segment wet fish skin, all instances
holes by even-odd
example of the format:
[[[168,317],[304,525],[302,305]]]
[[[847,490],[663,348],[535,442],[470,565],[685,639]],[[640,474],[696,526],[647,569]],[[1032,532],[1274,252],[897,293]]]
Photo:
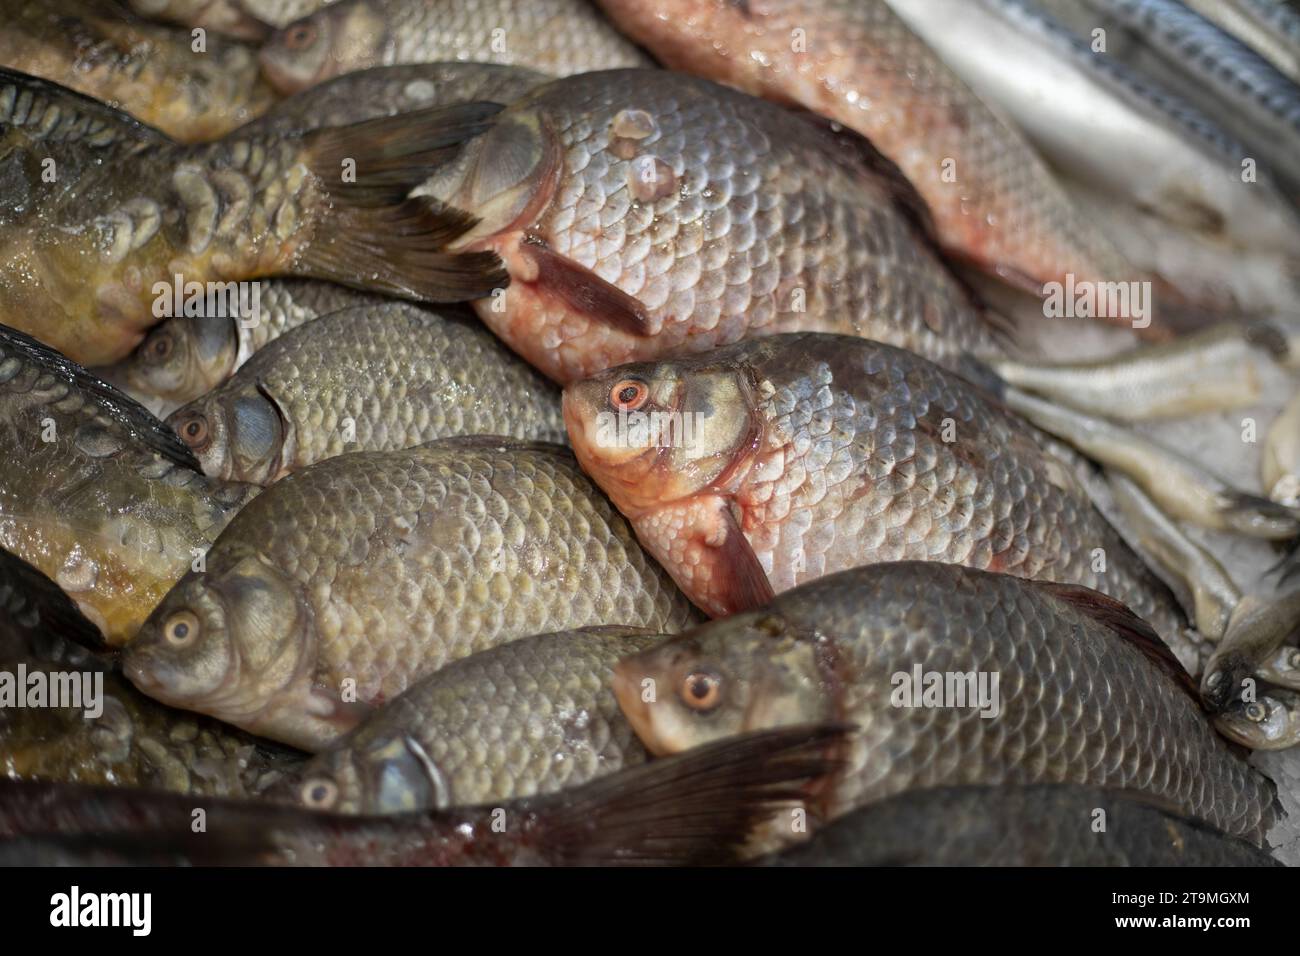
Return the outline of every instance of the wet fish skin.
[[[1258,595],[1248,595],[1241,600],[1233,612],[1226,632],[1207,663],[1201,682],[1202,698],[1212,711],[1223,711],[1234,698],[1240,697],[1244,686],[1254,687],[1253,675],[1276,653],[1288,636],[1300,629],[1300,589],[1280,597],[1264,598]]]
[[[652,359],[674,350],[701,351],[744,338],[786,331],[827,331],[858,335],[907,347],[940,361],[1002,352],[967,291],[942,262],[927,235],[921,202],[893,168],[858,137],[836,134],[812,119],[701,79],[666,71],[621,70],[559,79],[512,105],[419,191],[482,219],[452,247],[460,251],[491,250],[502,257],[512,278],[508,290],[474,304],[484,322],[541,371],[562,384],[620,363]]]
[[[1269,427],[1261,459],[1261,476],[1264,490],[1270,499],[1281,504],[1293,507],[1300,507],[1300,392],[1297,392],[1288,402]]]
[[[1278,648],[1261,663],[1256,672],[1257,676],[1264,682],[1287,690],[1300,691],[1300,649],[1293,645],[1283,645]]]
[[[1192,9],[1241,41],[1295,82],[1300,82],[1300,12],[1278,0],[1229,0],[1225,3],[1206,0],[1189,0],[1188,4]]]
[[[1071,785],[947,787],[910,791],[856,811],[815,832],[807,842],[761,860],[765,866],[1107,866],[1282,866],[1280,862],[1249,843],[1121,792]],[[1098,810],[1104,811],[1105,830],[1094,830]]]
[[[209,830],[198,839],[191,834],[192,799],[136,791],[0,781],[0,861],[46,864],[58,860],[94,866],[107,863],[270,864],[306,866],[381,865],[433,866],[722,864],[738,861],[755,826],[799,798],[836,766],[826,753],[843,735],[839,727],[818,727],[766,733],[631,768],[567,791],[489,806],[371,818],[319,813],[264,803],[212,799],[205,801]]]
[[[257,488],[215,481],[204,476],[190,452],[161,421],[72,362],[20,332],[0,326],[0,455],[5,462],[0,490],[0,544],[60,584],[111,644],[124,643]]]
[[[303,90],[276,103],[244,129],[281,133],[333,125],[340,125],[415,110],[475,101],[510,103],[553,78],[548,75],[522,67],[480,62],[436,62],[377,67],[344,74]]]
[[[427,162],[464,137],[475,135],[498,108],[490,104],[459,106],[290,135],[234,136],[203,146],[180,146],[60,86],[10,71],[0,72],[0,142],[10,151],[14,188],[0,195],[0,254],[10,266],[0,278],[0,320],[27,331],[83,364],[102,365],[124,358],[163,315],[174,284],[230,283],[278,274],[329,279],[374,291],[430,301],[460,301],[490,292],[505,280],[492,256],[448,256],[440,249],[469,225],[464,219],[407,199],[407,191],[424,179]],[[50,184],[41,177],[51,144],[75,162]],[[345,174],[346,159],[363,173],[352,182]]]
[[[565,442],[558,390],[500,343],[471,316],[440,314],[395,301],[343,309],[287,332],[252,357],[230,380],[173,413],[167,420],[211,477],[269,485],[291,472],[344,453],[397,450],[456,435],[500,435],[518,439]]]
[[[637,545],[631,530],[561,447],[477,435],[444,440],[404,451],[354,453],[325,461],[279,481],[246,507],[206,555],[206,571],[188,574],[171,590],[125,651],[124,670],[136,686],[162,702],[208,714],[257,734],[315,752],[355,726],[373,705],[390,699],[451,661],[535,633],[614,622],[677,631],[699,617],[668,577]]]
[[[1269,688],[1259,691],[1256,701],[1239,700],[1226,710],[1215,716],[1215,724],[1220,733],[1237,744],[1256,750],[1285,750],[1300,744],[1300,695],[1286,689]]]
[[[490,803],[555,792],[645,761],[646,752],[620,710],[610,687],[613,664],[622,656],[644,650],[663,639],[647,629],[612,626],[582,629],[521,639],[456,661],[418,682],[312,761],[278,789],[308,808],[336,812],[375,814]]]
[[[293,21],[316,11],[335,0],[130,0],[130,6],[139,16],[191,27],[200,27],[258,43],[266,39],[271,28],[284,26]]]
[[[1217,736],[1198,707],[1194,685],[1139,619],[1100,593],[935,562],[901,562],[859,568],[813,582],[778,597],[765,608],[703,625],[616,665],[615,692],[644,744],[659,755],[743,731],[833,717],[857,725],[845,755],[845,768],[822,803],[825,820],[907,790],[956,784],[1072,783],[1138,791],[1233,835],[1260,842],[1274,814],[1272,785],[1243,761]],[[997,707],[908,706],[899,680],[928,672],[986,675],[998,675]],[[644,702],[642,680],[654,680],[654,702]]]
[[[1020,134],[992,112],[882,0],[828,0],[812,8],[798,0],[755,0],[740,5],[723,0],[676,0],[647,4],[634,0],[598,0],[617,25],[671,68],[687,70],[784,103],[793,101],[861,133],[899,166],[933,211],[939,238],[949,252],[1037,293],[1045,282],[1062,280],[1068,272],[1095,280],[1128,278],[1131,270],[1090,219],[1073,207],[1066,193]]]
[[[190,32],[138,21],[115,4],[93,0],[43,0],[38,4],[19,0],[0,0],[0,17],[7,26],[0,40],[0,65],[62,83],[122,109],[184,142],[202,142],[221,136],[264,111],[276,99],[273,91],[260,75],[255,49],[222,36],[204,36],[204,51],[196,53]]]
[[[715,617],[763,604],[763,584],[777,593],[830,573],[866,563],[915,559],[937,560],[1097,588],[1134,608],[1192,663],[1197,658],[1174,598],[1111,529],[1067,467],[1042,449],[1033,429],[995,405],[981,390],[921,358],[886,345],[840,336],[803,333],[751,340],[701,355],[614,368],[565,390],[564,411],[575,451],[582,465],[633,524],[642,542],[700,607]],[[695,430],[663,448],[616,441],[600,427],[617,422],[616,396],[629,382],[644,390],[643,414],[676,415]],[[1106,554],[1105,572],[1095,570],[1096,548]]]
[[[558,76],[622,67],[648,67],[653,61],[617,32],[584,0],[537,0],[523,5],[503,0],[344,0],[289,24],[270,38],[260,51],[264,75],[281,93],[294,93],[341,74],[378,66],[449,61],[473,61],[528,67]]]
[[[318,317],[346,308],[390,300],[332,283],[309,280],[277,279],[258,281],[258,314],[255,321],[221,309],[202,316],[169,318],[154,326],[126,360],[93,370],[161,418],[214,389],[230,378],[254,353],[288,331]]]

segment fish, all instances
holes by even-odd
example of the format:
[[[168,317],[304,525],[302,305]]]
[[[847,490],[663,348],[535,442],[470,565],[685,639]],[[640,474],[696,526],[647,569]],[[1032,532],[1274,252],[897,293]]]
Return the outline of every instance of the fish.
[[[707,81],[667,71],[622,70],[557,79],[497,114],[492,130],[470,141],[416,191],[479,219],[479,224],[447,248],[463,253],[495,251],[507,266],[510,287],[473,302],[482,321],[543,373],[563,384],[624,362],[649,360],[674,351],[696,352],[750,337],[785,331],[839,331],[906,347],[941,362],[1004,353],[994,322],[944,262],[933,243],[922,202],[893,167],[859,137],[834,132],[815,120]]]
[[[1186,98],[1191,83],[1172,84],[1142,72],[1112,50],[1119,40],[1107,30],[1105,52],[1093,51],[1101,39],[1092,33],[1099,20],[1087,5],[1068,0],[1081,23],[1058,19],[1055,7],[1030,0],[892,0],[891,7],[979,96],[1006,114],[1055,168],[1073,180],[1116,194],[1167,222],[1238,249],[1300,253],[1300,222],[1280,183],[1255,161],[1250,178],[1243,177],[1243,161],[1256,156],[1208,110]],[[1160,261],[1160,273],[1194,298],[1216,296],[1214,290],[1197,290],[1198,275],[1171,271],[1171,263]]]
[[[335,126],[422,109],[476,101],[511,103],[554,78],[546,74],[522,67],[478,62],[438,62],[379,67],[346,73],[282,99],[243,129],[284,133],[327,126]]]
[[[356,726],[371,710],[452,661],[534,633],[616,623],[678,632],[699,617],[665,572],[641,550],[627,524],[584,475],[563,447],[483,435],[441,440],[399,452],[352,452],[295,472],[268,488],[237,515],[206,555],[205,570],[189,573],[169,592],[123,652],[123,671],[142,692],[170,705],[207,714],[256,734],[314,753]]]
[[[1225,711],[1215,716],[1215,724],[1220,733],[1237,744],[1256,750],[1285,750],[1300,744],[1300,695],[1284,689],[1269,688],[1260,692],[1255,700],[1237,700]]]
[[[469,104],[292,135],[232,136],[207,145],[183,146],[61,86],[0,69],[0,154],[7,155],[8,186],[0,198],[0,255],[9,265],[0,279],[0,321],[25,331],[83,365],[107,365],[128,355],[158,321],[215,298],[244,293],[239,283],[275,275],[329,279],[373,291],[432,301],[459,301],[489,294],[507,279],[494,256],[445,254],[442,245],[471,224],[465,218],[407,198],[407,190],[425,179],[426,164],[459,137],[475,135],[498,106]]]
[[[1183,814],[1258,844],[1276,814],[1273,786],[1218,737],[1199,707],[1195,685],[1149,627],[1118,602],[1085,587],[1041,582],[949,564],[910,561],[871,565],[822,578],[779,596],[763,608],[699,626],[615,665],[614,690],[624,712],[651,753],[662,756],[741,732],[823,719],[841,720],[856,726],[841,757],[845,766],[811,808],[823,820],[915,789],[963,784],[1074,784],[1134,791],[1163,801]]]
[[[700,608],[715,618],[764,605],[773,594],[845,568],[881,561],[929,559],[1095,588],[1125,603],[1154,625],[1191,665],[1199,654],[1174,597],[1121,540],[1062,461],[1045,452],[1033,429],[1001,408],[976,386],[907,351],[860,339],[812,332],[752,339],[699,355],[620,366],[566,388],[563,412],[577,460],[634,526],[641,541]],[[623,421],[641,421],[639,431]]]
[[[128,0],[132,11],[141,17],[195,28],[199,27],[255,43],[262,43],[274,28],[284,26],[293,21],[316,11],[334,0]]]
[[[245,314],[215,297],[204,302],[201,316],[177,315],[153,326],[130,356],[118,362],[92,371],[142,404],[161,418],[226,382],[254,353],[288,331],[322,315],[347,308],[390,301],[383,297],[327,282],[311,280],[273,279],[256,281],[257,314]]]
[[[340,310],[293,329],[261,349],[224,384],[174,412],[167,420],[209,476],[267,486],[294,471],[346,452],[399,450],[450,436],[483,434],[561,443],[567,441],[557,388],[509,351],[474,318],[432,312],[406,303],[392,301]]]
[[[120,109],[184,142],[204,142],[218,137],[261,114],[277,97],[261,75],[255,48],[221,36],[196,36],[187,31],[142,22],[107,0],[43,0],[38,4],[21,0],[0,0],[0,16],[6,27],[0,38],[0,65],[63,84]]]
[[[1300,691],[1300,649],[1293,644],[1284,644],[1276,649],[1260,663],[1255,674],[1265,683],[1293,691]]]
[[[930,208],[939,240],[949,254],[1035,294],[1046,294],[1045,283],[1065,281],[1067,274],[1093,282],[1133,279],[1132,270],[1094,221],[1077,207],[1021,134],[986,106],[882,0],[826,0],[811,8],[798,0],[664,0],[651,4],[630,0],[598,0],[615,24],[670,68],[695,73],[783,103],[793,103],[858,132],[898,166]]]
[[[842,735],[842,728],[832,726],[763,732],[628,769],[561,792],[485,806],[374,817],[332,814],[259,802],[211,799],[204,802],[208,830],[197,837],[190,832],[194,800],[151,792],[0,781],[0,860],[30,864],[69,861],[91,864],[120,863],[324,866],[446,866],[715,865],[738,862],[746,853],[750,834],[776,811],[796,800],[837,765],[826,753]]]
[[[245,797],[263,791],[299,762],[284,748],[270,747],[215,721],[165,707],[141,695],[118,673],[97,629],[54,581],[20,558],[0,548],[0,678],[26,697],[0,702],[0,776],[16,779],[155,788],[195,795],[226,794]],[[43,706],[33,706],[33,687],[45,687]]]
[[[1261,474],[1262,486],[1269,499],[1282,505],[1300,508],[1300,391],[1297,391],[1272,422],[1266,435],[1261,460]]]
[[[1264,597],[1253,594],[1243,597],[1234,610],[1225,634],[1207,663],[1201,679],[1202,700],[1212,712],[1225,710],[1232,700],[1241,698],[1246,687],[1254,688],[1254,675],[1265,661],[1272,659],[1288,636],[1300,630],[1300,588],[1280,597]]]
[[[782,867],[833,866],[955,866],[1110,867],[1193,866],[1272,867],[1283,865],[1258,847],[1124,791],[1072,785],[1039,785],[1031,786],[952,786],[909,791],[855,811],[815,832],[805,843],[762,859],[760,865]]]
[[[130,638],[169,589],[203,555],[229,520],[259,490],[254,486],[222,482],[204,477],[194,456],[169,428],[132,400],[47,346],[16,330],[0,327],[0,456],[5,461],[0,487],[0,546],[32,565],[63,588],[109,644],[120,645]]]
[[[289,95],[344,73],[380,66],[448,61],[469,61],[523,66],[559,76],[624,67],[651,67],[654,61],[609,25],[585,0],[536,0],[522,5],[503,0],[343,0],[287,25],[268,39],[260,52],[263,74],[278,91]]]
[[[556,792],[644,762],[647,754],[618,706],[610,686],[613,665],[619,658],[655,645],[663,639],[645,628],[610,627],[586,628],[525,638],[457,660],[418,682],[310,762],[276,790],[308,808],[343,813],[374,814],[491,803]]]
[[[1293,81],[1300,84],[1300,12],[1278,0],[1186,0],[1187,6],[1245,44]]]

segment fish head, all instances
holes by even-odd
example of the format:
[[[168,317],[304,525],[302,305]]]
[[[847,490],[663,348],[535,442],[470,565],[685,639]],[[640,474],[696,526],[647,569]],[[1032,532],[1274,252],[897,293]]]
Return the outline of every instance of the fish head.
[[[194,453],[207,475],[225,480],[268,485],[282,474],[283,455],[288,431],[285,417],[277,404],[259,383],[254,382],[231,390],[219,389],[177,410],[167,420],[184,442]]]
[[[262,47],[259,55],[263,73],[269,83],[281,94],[292,94],[341,74],[379,65],[381,48],[386,41],[387,33],[383,20],[365,3],[343,3],[328,7],[293,22],[273,33]]]
[[[336,746],[312,759],[293,780],[281,785],[276,794],[310,809],[357,814],[386,814],[447,807],[452,802],[445,778],[415,738],[401,732],[368,734],[362,728],[342,740]]]
[[[1300,692],[1300,647],[1284,644],[1267,657],[1257,671],[1258,676],[1268,683]]]
[[[166,413],[204,394],[219,384],[234,370],[237,344],[232,323],[224,318],[181,318],[169,319],[155,327],[130,357],[117,365],[109,377],[145,404]]]
[[[257,725],[257,717],[274,705],[283,690],[299,684],[314,664],[314,646],[298,588],[259,553],[241,545],[222,553],[219,567],[210,562],[208,571],[188,573],[166,596],[124,650],[123,671],[142,692],[167,704],[208,714],[246,728]]]
[[[754,456],[762,431],[749,374],[739,365],[699,357],[620,366],[567,386],[563,395],[563,414],[574,451],[584,470],[602,487],[625,514],[632,518],[654,507],[705,493],[725,493],[730,478],[741,473]]]
[[[1262,694],[1255,700],[1238,702],[1215,718],[1216,728],[1227,738],[1251,749],[1268,750],[1288,749],[1300,742],[1300,700],[1292,696],[1286,698],[1279,694]]]
[[[815,643],[769,612],[754,612],[712,622],[648,650],[622,659],[615,667],[613,687],[621,708],[646,748],[656,755],[670,754],[741,733],[830,719],[833,702],[819,673]]]

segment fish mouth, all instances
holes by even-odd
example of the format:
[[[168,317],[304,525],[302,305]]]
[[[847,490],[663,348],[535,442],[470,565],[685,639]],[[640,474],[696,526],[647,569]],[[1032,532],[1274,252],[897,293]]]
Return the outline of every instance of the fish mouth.
[[[655,756],[663,756],[672,752],[661,746],[654,725],[649,703],[643,699],[641,692],[640,675],[636,667],[636,657],[618,661],[613,669],[612,689],[622,712],[647,750]]]

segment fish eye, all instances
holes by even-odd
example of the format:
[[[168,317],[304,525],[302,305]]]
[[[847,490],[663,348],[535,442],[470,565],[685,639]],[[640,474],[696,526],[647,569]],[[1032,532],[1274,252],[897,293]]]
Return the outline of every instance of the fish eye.
[[[1263,721],[1267,715],[1267,710],[1262,703],[1256,702],[1252,702],[1245,707],[1245,715],[1248,720],[1257,723]]]
[[[176,430],[183,441],[192,449],[200,452],[206,448],[210,437],[210,429],[205,415],[199,412],[191,412],[177,423]]]
[[[174,646],[181,647],[189,645],[198,637],[200,630],[200,624],[196,616],[191,611],[180,611],[171,615],[164,623],[163,632],[165,639]]]
[[[312,45],[316,38],[317,31],[311,23],[300,23],[287,28],[284,38],[284,46],[290,50],[302,50]]]
[[[1289,666],[1296,668],[1300,668],[1300,649],[1297,649],[1290,652],[1287,659]]]
[[[716,708],[721,703],[722,689],[721,680],[716,674],[705,671],[696,671],[687,675],[682,683],[680,695],[687,706],[699,712],[707,712]]]
[[[624,379],[615,384],[610,391],[610,400],[615,407],[625,411],[634,411],[642,407],[648,399],[649,393],[648,386],[644,382],[634,379]]]
[[[145,353],[145,358],[150,361],[162,363],[171,355],[174,349],[174,341],[172,335],[168,333],[161,333],[151,339]]]
[[[314,809],[328,809],[333,807],[337,801],[339,794],[338,784],[327,778],[312,778],[304,782],[299,793],[303,804]]]

